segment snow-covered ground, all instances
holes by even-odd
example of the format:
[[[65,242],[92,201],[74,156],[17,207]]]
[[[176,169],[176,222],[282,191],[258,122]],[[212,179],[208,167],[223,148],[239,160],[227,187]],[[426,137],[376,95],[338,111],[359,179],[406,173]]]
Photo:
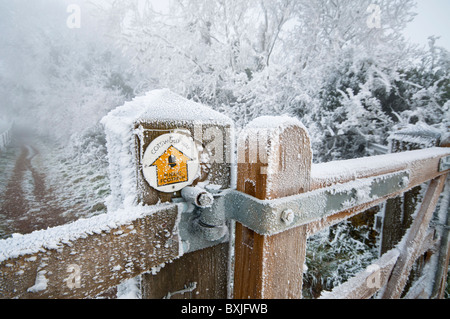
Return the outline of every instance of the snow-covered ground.
[[[21,136],[17,136],[10,147],[0,155],[0,238],[8,237],[14,233],[22,233],[26,230],[38,230],[46,225],[53,226],[60,225],[80,219],[92,217],[106,212],[104,201],[109,194],[109,180],[107,172],[107,161],[100,142],[91,140],[94,135],[75,138],[65,145],[36,135],[28,134]]]
[[[46,219],[42,211],[48,210],[59,215],[50,217],[58,219],[58,223],[62,225],[73,221],[106,214],[105,199],[110,193],[110,189],[108,173],[108,162],[106,158],[106,148],[103,132],[98,126],[82,135],[75,136],[66,144],[51,141],[43,137],[30,134],[16,137],[10,147],[0,155],[0,239],[10,238],[13,234],[19,232],[15,229],[16,221],[2,213],[5,203],[9,200],[4,197],[12,193],[6,191],[17,183],[20,189],[22,202],[27,211],[19,218],[25,223],[33,223],[35,218]],[[117,298],[132,299],[140,298],[139,283],[139,277],[117,286]],[[36,194],[37,183],[36,171],[43,179],[45,195],[45,201]],[[20,158],[30,165],[22,168]],[[13,179],[17,176],[21,176],[20,182]],[[45,224],[45,220],[40,220],[41,224]],[[22,174],[16,175],[22,170]]]
[[[107,170],[108,166],[106,154],[99,150],[103,145],[93,145],[87,136],[84,141],[80,140],[78,145],[72,147],[72,152],[65,150],[64,146],[60,146],[56,148],[47,144],[42,144],[43,155],[35,160],[36,164],[40,166],[47,171],[47,180],[49,185],[52,185],[55,198],[55,205],[59,205],[66,209],[64,216],[80,218],[89,218],[106,212],[104,201],[110,192],[109,185],[109,179]]]

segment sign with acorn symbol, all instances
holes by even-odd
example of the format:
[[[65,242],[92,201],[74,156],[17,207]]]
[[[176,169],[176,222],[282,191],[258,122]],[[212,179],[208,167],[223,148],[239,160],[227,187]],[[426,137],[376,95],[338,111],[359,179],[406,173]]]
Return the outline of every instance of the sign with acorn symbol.
[[[149,185],[160,192],[169,193],[176,192],[192,184],[196,178],[199,168],[198,150],[193,139],[185,135],[177,133],[163,135],[154,140],[148,147],[144,155],[143,162],[143,168],[144,176]]]

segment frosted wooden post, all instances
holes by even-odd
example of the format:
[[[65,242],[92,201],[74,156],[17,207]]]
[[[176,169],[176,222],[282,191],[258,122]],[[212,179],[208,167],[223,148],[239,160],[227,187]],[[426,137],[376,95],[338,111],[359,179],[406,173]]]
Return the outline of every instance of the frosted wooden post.
[[[205,106],[186,99],[168,90],[155,90],[126,103],[109,114],[104,121],[107,131],[110,159],[111,194],[107,209],[113,210],[138,204],[151,207],[160,203],[183,201],[181,192],[185,187],[192,186],[213,185],[225,189],[231,188],[231,143],[234,123],[227,117]],[[181,218],[190,218],[195,212],[181,212],[181,206],[177,206],[179,211],[176,216],[177,240],[173,243],[181,249],[177,259],[167,259],[164,266],[154,268],[151,274],[147,274],[142,277],[143,299],[159,299],[169,295],[175,298],[192,298],[221,299],[227,297],[228,263],[229,244],[218,240],[217,246],[200,250],[191,247],[189,241],[182,236]],[[152,256],[155,252],[143,249],[142,254]]]
[[[410,226],[413,220],[412,216],[416,210],[422,188],[420,185],[416,187],[396,198],[390,199],[385,203],[381,246],[380,255],[384,254],[396,246],[403,237]],[[412,130],[412,129],[400,131],[392,134],[391,141],[391,153],[397,153],[414,150],[424,149],[430,147],[435,147],[439,145],[440,136],[434,132],[419,128]]]
[[[387,252],[398,244],[402,240],[403,236],[408,236],[407,243],[414,247],[408,250],[402,249],[399,260],[394,269],[390,280],[383,294],[383,298],[400,298],[403,293],[409,290],[410,287],[421,275],[426,262],[424,257],[421,259],[418,246],[424,241],[424,234],[428,228],[429,222],[436,207],[438,199],[445,183],[446,176],[442,176],[432,181],[429,186],[418,213],[416,208],[420,199],[419,196],[422,190],[422,184],[396,198],[391,199],[386,202],[383,226],[383,230],[381,248],[381,253]],[[446,142],[441,143],[441,134],[430,129],[425,129],[420,127],[395,132],[391,137],[391,152],[396,153],[439,146],[446,147]],[[438,271],[436,274],[436,278],[442,279]],[[444,259],[448,258],[446,252],[442,254]],[[413,215],[417,212],[417,215],[413,220]],[[415,267],[412,266],[416,263]]]
[[[437,233],[441,235],[440,244],[437,261],[436,273],[434,277],[433,287],[431,295],[431,298],[444,299],[450,256],[450,188],[450,183],[449,176],[447,176],[447,180],[444,189],[445,195],[442,197],[440,209],[441,213],[439,217],[442,224],[442,226],[438,226]],[[450,147],[450,137],[441,141],[440,147]],[[446,218],[444,217],[446,213]]]
[[[400,196],[387,200],[384,209],[384,214],[381,241],[380,256],[394,248],[403,238],[413,222],[413,215],[417,210],[420,202],[423,185],[419,185],[404,193]],[[397,153],[439,146],[440,140],[440,134],[430,129],[426,129],[419,127],[415,127],[393,133],[390,138],[391,142],[391,153]],[[404,288],[408,291],[412,283],[419,278],[422,272],[425,262],[424,258],[419,258],[415,261],[417,265],[411,270],[410,277]]]
[[[420,209],[411,227],[407,232],[405,242],[409,245],[403,245],[400,249],[400,254],[399,259],[393,270],[391,277],[384,290],[382,296],[383,299],[395,299],[400,298],[408,279],[408,276],[420,252],[420,247],[425,239],[431,218],[436,207],[438,200],[446,181],[447,175],[443,175],[431,181],[431,182],[426,193]]]
[[[269,200],[299,194],[310,190],[310,177],[312,158],[310,139],[304,126],[297,120],[285,117],[263,117],[249,124],[242,134],[238,144],[238,190],[262,200]],[[302,297],[303,266],[305,261],[307,232],[305,225],[273,236],[263,236],[258,234],[237,222],[236,229],[234,299],[293,299]],[[290,211],[286,213],[284,221],[288,224]]]
[[[167,148],[173,142],[168,140],[152,146],[157,139],[175,133],[186,136],[196,144],[199,152],[199,170],[190,186],[196,186],[202,183],[216,185],[224,189],[231,188],[231,133],[233,129],[233,122],[227,117],[205,106],[183,98],[167,90],[161,90],[150,94],[151,98],[143,98],[142,102],[136,105],[143,104],[143,113],[134,121],[137,170],[137,201],[146,205],[154,205],[160,202],[169,202],[175,199],[181,199],[181,190],[165,192],[150,184],[144,173],[144,159],[146,150],[154,151],[161,143],[165,143],[161,149]],[[144,299],[160,299],[164,297],[170,297],[176,299],[223,299],[227,298],[229,243],[223,243],[213,247],[193,252],[183,248],[185,254],[180,258],[164,265],[156,274],[147,274],[142,277],[142,293]],[[188,152],[182,155],[189,156]],[[173,182],[170,186],[177,184]]]

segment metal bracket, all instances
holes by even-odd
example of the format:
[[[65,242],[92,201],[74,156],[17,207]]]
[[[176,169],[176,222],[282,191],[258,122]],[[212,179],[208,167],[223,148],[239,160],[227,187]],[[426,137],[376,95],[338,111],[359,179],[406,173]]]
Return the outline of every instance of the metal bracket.
[[[409,181],[409,172],[403,171],[401,172],[354,181],[344,184],[339,184],[326,188],[290,197],[273,200],[262,201],[238,192],[228,192],[227,201],[233,203],[233,218],[254,231],[262,235],[272,235],[315,221],[342,211],[365,204],[407,188]]]
[[[439,166],[439,172],[442,172],[450,169],[450,156],[446,156],[448,157],[441,158]]]
[[[187,208],[180,223],[182,241],[190,244],[186,251],[193,251],[211,246],[228,240],[228,229],[227,225],[230,220],[236,220],[257,233],[270,236],[283,232],[289,229],[309,223],[348,209],[362,205],[406,189],[409,184],[409,171],[404,171],[395,173],[358,180],[294,196],[272,200],[260,200],[246,194],[233,190],[217,191],[214,195],[214,203],[208,208],[193,207],[186,202]]]
[[[178,199],[184,206],[179,225],[179,231],[183,247],[184,253],[192,252],[217,245],[229,241],[229,227],[225,212],[224,206],[225,202],[224,197],[225,192],[218,191],[213,188],[208,188],[205,190],[195,187],[187,187],[182,192],[183,199]]]

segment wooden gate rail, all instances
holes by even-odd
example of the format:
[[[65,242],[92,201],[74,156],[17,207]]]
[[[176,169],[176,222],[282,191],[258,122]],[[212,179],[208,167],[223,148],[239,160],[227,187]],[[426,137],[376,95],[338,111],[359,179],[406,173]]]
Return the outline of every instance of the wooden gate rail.
[[[414,262],[420,255],[431,249],[437,243],[433,238],[433,234],[427,232],[428,227],[439,197],[445,183],[447,175],[443,175],[432,181],[425,196],[421,207],[411,227],[399,247],[392,250],[386,253],[377,261],[371,265],[364,271],[343,284],[337,287],[331,292],[327,292],[323,293],[321,299],[361,299],[370,298],[383,287],[381,298],[386,299],[399,299],[402,293]]]
[[[322,229],[350,218],[356,214],[363,212],[370,208],[378,205],[390,198],[398,196],[415,187],[447,173],[449,171],[439,171],[439,165],[442,159],[448,157],[450,150],[447,148],[442,148],[437,147],[426,149],[392,154],[382,155],[366,158],[312,165],[312,189],[319,189],[331,186],[337,184],[344,184],[352,180],[356,180],[398,172],[405,171],[409,171],[409,177],[408,184],[399,191],[360,206],[345,210],[308,225],[308,234],[313,234]]]
[[[361,195],[365,200],[346,203],[340,209],[318,215],[304,223],[272,235],[263,235],[237,222],[235,233],[234,298],[241,299],[301,298],[307,238],[319,230],[349,218],[421,184],[431,181],[421,207],[403,242],[380,258],[372,267],[375,271],[363,272],[329,294],[324,294],[323,298],[367,298],[379,291],[384,298],[399,298],[413,261],[421,253],[429,249],[436,241],[428,232],[428,225],[449,172],[440,168],[441,160],[450,156],[450,149],[437,147],[415,151],[313,165],[310,139],[304,126],[297,120],[283,117],[257,119],[244,130],[238,142],[238,161],[237,190],[258,200],[270,202],[328,189],[332,190],[365,179],[375,178],[408,171],[408,178],[402,180],[401,187],[378,198]],[[188,268],[199,263],[189,263],[189,255],[185,256],[179,230],[183,204],[163,204],[155,206],[139,206],[130,211],[121,211],[26,235],[16,235],[9,239],[0,241],[0,298],[92,298],[130,278],[146,273],[157,272],[161,265],[177,260],[175,270],[182,269],[186,273],[197,271]],[[280,218],[283,223],[290,224],[298,212],[283,212]],[[221,245],[221,255],[228,256],[223,250]]]
[[[138,207],[133,211],[119,211],[47,230],[35,232],[29,235],[17,236],[0,242],[0,298],[43,299],[84,298],[93,298],[126,280],[157,268],[163,264],[179,257],[182,253],[179,243],[178,231],[179,209],[178,205],[165,205],[152,208]]]
[[[407,281],[409,273],[415,261],[419,256],[420,249],[426,237],[429,224],[436,207],[440,195],[444,187],[447,176],[444,175],[431,181],[418,214],[415,218],[412,226],[405,237],[403,245],[400,245],[401,248],[398,262],[395,265],[391,277],[381,297],[387,299],[400,298]]]

